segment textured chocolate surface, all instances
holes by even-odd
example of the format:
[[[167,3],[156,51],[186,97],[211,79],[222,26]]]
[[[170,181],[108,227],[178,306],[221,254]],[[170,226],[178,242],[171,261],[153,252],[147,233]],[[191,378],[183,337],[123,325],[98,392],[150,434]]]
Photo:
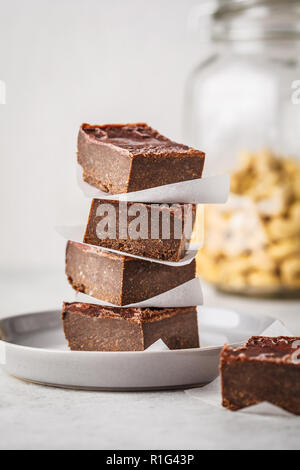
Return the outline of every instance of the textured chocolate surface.
[[[84,351],[141,351],[146,349],[159,339],[163,340],[170,349],[183,349],[199,347],[197,316],[196,307],[174,308],[130,308],[102,307],[97,305],[78,303],[64,303],[62,317],[65,334],[71,350]]]
[[[120,124],[99,126],[95,125],[83,124],[80,129],[78,139],[78,161],[83,169],[83,177],[86,182],[104,191],[114,194],[131,192],[178,182],[201,178],[205,159],[205,153],[177,143],[161,135],[155,130],[143,123],[137,124]]]
[[[187,146],[182,144],[178,144],[161,135],[155,130],[143,123],[118,125],[119,124],[99,126],[97,125],[92,126],[85,124],[83,126],[84,131],[93,138],[101,142],[115,145],[121,148],[128,149],[133,155],[149,153],[161,155],[167,151],[170,151],[179,153],[186,152],[190,148]]]
[[[262,337],[251,337],[245,346],[235,349],[225,346],[222,351],[220,365],[222,384],[223,406],[232,410],[236,410],[265,401],[269,402],[295,414],[300,414],[300,355],[297,350],[297,340],[300,344],[300,338],[294,337],[276,337],[272,338]]]
[[[151,262],[114,254],[93,246],[74,242],[68,242],[66,253],[66,273],[70,283],[74,289],[99,299],[113,304],[122,306],[140,302],[172,289],[194,278],[196,266],[194,260],[188,265],[176,267]]]
[[[244,347],[233,349],[229,348],[227,353],[230,361],[230,358],[234,360],[238,357],[240,361],[252,358],[256,360],[261,360],[271,362],[292,362],[296,349],[293,345],[296,341],[300,340],[300,338],[294,337],[286,337],[282,336],[278,337],[271,337],[255,336],[250,338]],[[300,349],[300,342],[299,347]]]
[[[174,207],[137,203],[127,203],[116,201],[110,201],[98,199],[93,199],[88,222],[84,238],[84,243],[113,249],[140,256],[156,259],[172,261],[178,261],[185,255],[186,245],[190,238],[195,219],[196,211],[196,206],[191,204],[181,205]],[[136,215],[128,215],[131,209],[140,211],[137,215],[139,215],[142,225],[146,227],[145,234],[141,232],[141,236],[137,239],[132,238],[128,229],[136,217]],[[105,219],[109,225],[115,229],[114,238],[103,238],[103,233],[99,239],[98,224]],[[114,209],[111,213],[102,211],[100,217],[99,209],[106,208],[108,204]],[[126,214],[125,222],[123,216],[119,217],[120,212]],[[167,225],[169,232],[165,230],[165,225]],[[157,239],[151,238],[157,235]],[[125,210],[122,208],[126,206]]]

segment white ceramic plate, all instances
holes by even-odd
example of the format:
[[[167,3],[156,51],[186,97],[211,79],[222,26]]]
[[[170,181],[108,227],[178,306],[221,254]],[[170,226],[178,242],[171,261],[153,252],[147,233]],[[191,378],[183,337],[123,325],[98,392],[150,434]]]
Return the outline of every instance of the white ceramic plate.
[[[259,335],[274,321],[270,318],[247,315],[226,310],[198,307],[201,348],[197,349],[170,351],[121,352],[72,352],[68,351],[61,324],[61,313],[57,311],[42,312],[11,317],[0,321],[0,337],[6,341],[0,341],[0,362],[8,373],[16,377],[33,382],[59,387],[92,390],[151,390],[175,388],[187,388],[208,383],[218,376],[219,353],[224,343],[234,344],[243,342],[253,335]]]

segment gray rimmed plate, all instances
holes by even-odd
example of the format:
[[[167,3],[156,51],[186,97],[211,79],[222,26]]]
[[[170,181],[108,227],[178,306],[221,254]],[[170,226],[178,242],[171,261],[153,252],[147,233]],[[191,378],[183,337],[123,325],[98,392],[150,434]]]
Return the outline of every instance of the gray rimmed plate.
[[[218,376],[219,353],[224,343],[235,344],[243,342],[253,335],[260,335],[274,320],[268,317],[257,317],[227,310],[202,307],[198,307],[198,313],[201,348],[197,349],[170,351],[120,352],[72,352],[68,350],[61,323],[61,313],[57,311],[40,312],[7,318],[0,321],[0,363],[8,373],[18,378],[45,385],[68,388],[92,390],[151,390],[185,388],[207,384]]]

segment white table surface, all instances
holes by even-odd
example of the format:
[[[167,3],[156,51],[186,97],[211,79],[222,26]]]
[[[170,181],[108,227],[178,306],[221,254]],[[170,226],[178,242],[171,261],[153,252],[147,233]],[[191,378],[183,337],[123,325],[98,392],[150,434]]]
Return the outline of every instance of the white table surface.
[[[88,392],[54,389],[26,383],[8,376],[0,368],[0,449],[169,449],[300,449],[300,418],[269,417],[232,412],[206,404],[200,400],[190,397],[183,391],[128,393]],[[59,307],[60,302],[71,293],[65,283],[63,273],[48,272],[38,273],[0,273],[1,296],[0,317],[39,310],[46,310]],[[249,299],[218,294],[211,288],[204,286],[205,301],[206,305],[223,307],[252,313],[256,315],[264,314],[283,320],[292,333],[300,336],[300,301],[278,301]]]

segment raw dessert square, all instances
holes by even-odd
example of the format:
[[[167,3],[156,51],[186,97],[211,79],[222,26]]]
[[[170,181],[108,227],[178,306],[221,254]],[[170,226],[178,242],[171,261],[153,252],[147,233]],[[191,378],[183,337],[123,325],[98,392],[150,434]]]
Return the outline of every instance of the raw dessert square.
[[[83,167],[83,179],[91,185],[103,191],[113,194],[126,193],[194,179],[201,178],[205,159],[205,155],[202,151],[196,150],[184,145],[176,143],[161,135],[155,130],[143,123],[129,124],[95,125],[83,124],[80,129],[78,139],[78,163]]]
[[[196,212],[196,206],[192,204],[163,205],[93,199],[88,222],[84,238],[84,243],[114,249],[139,256],[168,261],[179,261],[184,255],[193,230]]]
[[[94,246],[68,241],[66,255],[66,273],[70,283],[74,289],[78,291],[115,305],[122,306],[140,302],[168,291],[195,278],[196,265],[194,259],[190,264],[176,267],[115,254]]]
[[[104,307],[97,305],[78,303],[64,303],[62,317],[65,334],[71,350],[76,351],[143,351],[161,338],[170,349],[186,349],[199,347],[197,315],[196,307],[174,308],[130,308]]]
[[[225,346],[221,354],[220,368],[222,384],[223,406],[232,410],[236,410],[256,404],[260,402],[267,401],[295,414],[300,415],[300,338],[292,337],[251,337],[245,345],[246,346],[235,349]]]

